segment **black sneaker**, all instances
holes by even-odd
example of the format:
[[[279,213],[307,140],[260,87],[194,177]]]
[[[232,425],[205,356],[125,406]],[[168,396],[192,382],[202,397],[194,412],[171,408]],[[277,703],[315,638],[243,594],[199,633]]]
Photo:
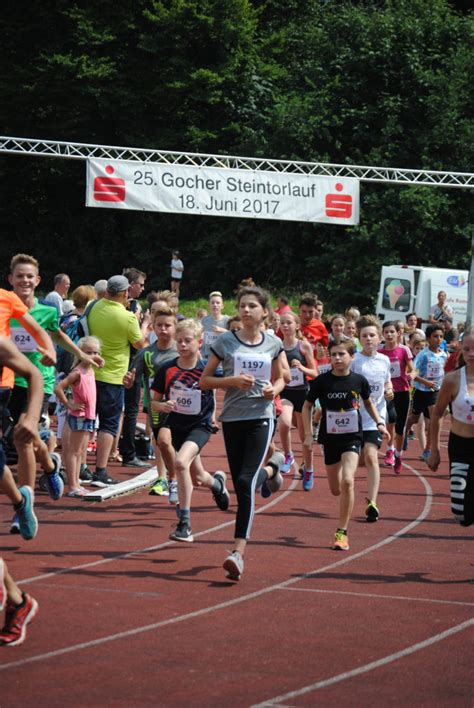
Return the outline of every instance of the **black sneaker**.
[[[228,490],[226,488],[226,474],[222,471],[217,471],[213,476],[214,478],[219,480],[221,484],[221,489],[218,491],[212,491],[213,496],[216,504],[220,510],[225,511],[229,508],[230,498]]]
[[[176,529],[170,534],[170,539],[178,541],[187,542],[193,542],[194,538],[193,537],[191,528],[189,522],[186,520],[180,520],[177,525]]]
[[[93,475],[89,468],[86,466],[85,468],[81,469],[79,477],[80,477],[80,481],[84,484],[89,484],[91,483],[93,479]]]
[[[119,480],[116,480],[110,477],[106,470],[104,470],[99,473],[97,472],[93,473],[92,477],[91,486],[102,488],[111,485],[119,484]]]

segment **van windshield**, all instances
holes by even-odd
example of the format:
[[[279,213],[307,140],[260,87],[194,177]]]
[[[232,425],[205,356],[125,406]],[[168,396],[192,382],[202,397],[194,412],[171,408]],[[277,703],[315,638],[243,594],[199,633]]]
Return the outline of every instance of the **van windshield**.
[[[409,280],[395,278],[391,277],[384,280],[383,300],[382,305],[383,309],[404,313],[408,312],[410,309],[411,297],[411,284]]]

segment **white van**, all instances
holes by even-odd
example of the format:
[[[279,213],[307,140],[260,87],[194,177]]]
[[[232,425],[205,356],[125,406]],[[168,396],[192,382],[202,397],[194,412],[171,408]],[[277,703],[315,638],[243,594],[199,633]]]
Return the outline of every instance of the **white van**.
[[[407,314],[414,311],[424,324],[428,322],[430,306],[437,304],[437,296],[439,291],[445,291],[447,296],[446,302],[454,311],[453,323],[455,327],[459,321],[464,322],[467,317],[468,295],[468,281],[469,271],[461,270],[415,266],[390,265],[392,266],[382,266],[377,306],[377,315],[382,320],[389,320],[400,319],[404,321]]]

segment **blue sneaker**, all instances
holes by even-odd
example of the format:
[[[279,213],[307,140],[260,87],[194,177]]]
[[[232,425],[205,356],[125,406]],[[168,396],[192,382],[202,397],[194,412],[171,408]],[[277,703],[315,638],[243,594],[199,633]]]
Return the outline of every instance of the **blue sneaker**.
[[[45,473],[45,486],[50,497],[54,500],[58,500],[64,494],[64,483],[60,474],[61,462],[61,456],[57,453],[54,452],[49,455],[54,465],[54,469],[52,473]]]
[[[311,491],[313,487],[314,483],[314,475],[313,471],[309,471],[304,468],[303,473],[303,490],[306,491]]]
[[[280,471],[282,474],[286,474],[290,472],[291,468],[294,463],[295,459],[293,453],[291,452],[287,454],[285,454],[285,456],[284,461],[280,468]]]
[[[31,488],[25,485],[20,487],[19,490],[23,499],[22,507],[16,511],[18,517],[20,533],[24,540],[31,540],[36,536],[38,529],[38,522],[33,509],[34,499],[34,494]]]

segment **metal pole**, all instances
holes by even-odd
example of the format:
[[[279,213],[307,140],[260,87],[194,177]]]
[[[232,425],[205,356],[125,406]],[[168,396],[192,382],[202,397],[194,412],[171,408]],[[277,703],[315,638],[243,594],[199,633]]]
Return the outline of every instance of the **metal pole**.
[[[468,302],[467,309],[466,330],[474,323],[474,225],[472,228],[471,253],[471,263],[469,275],[468,288]]]

